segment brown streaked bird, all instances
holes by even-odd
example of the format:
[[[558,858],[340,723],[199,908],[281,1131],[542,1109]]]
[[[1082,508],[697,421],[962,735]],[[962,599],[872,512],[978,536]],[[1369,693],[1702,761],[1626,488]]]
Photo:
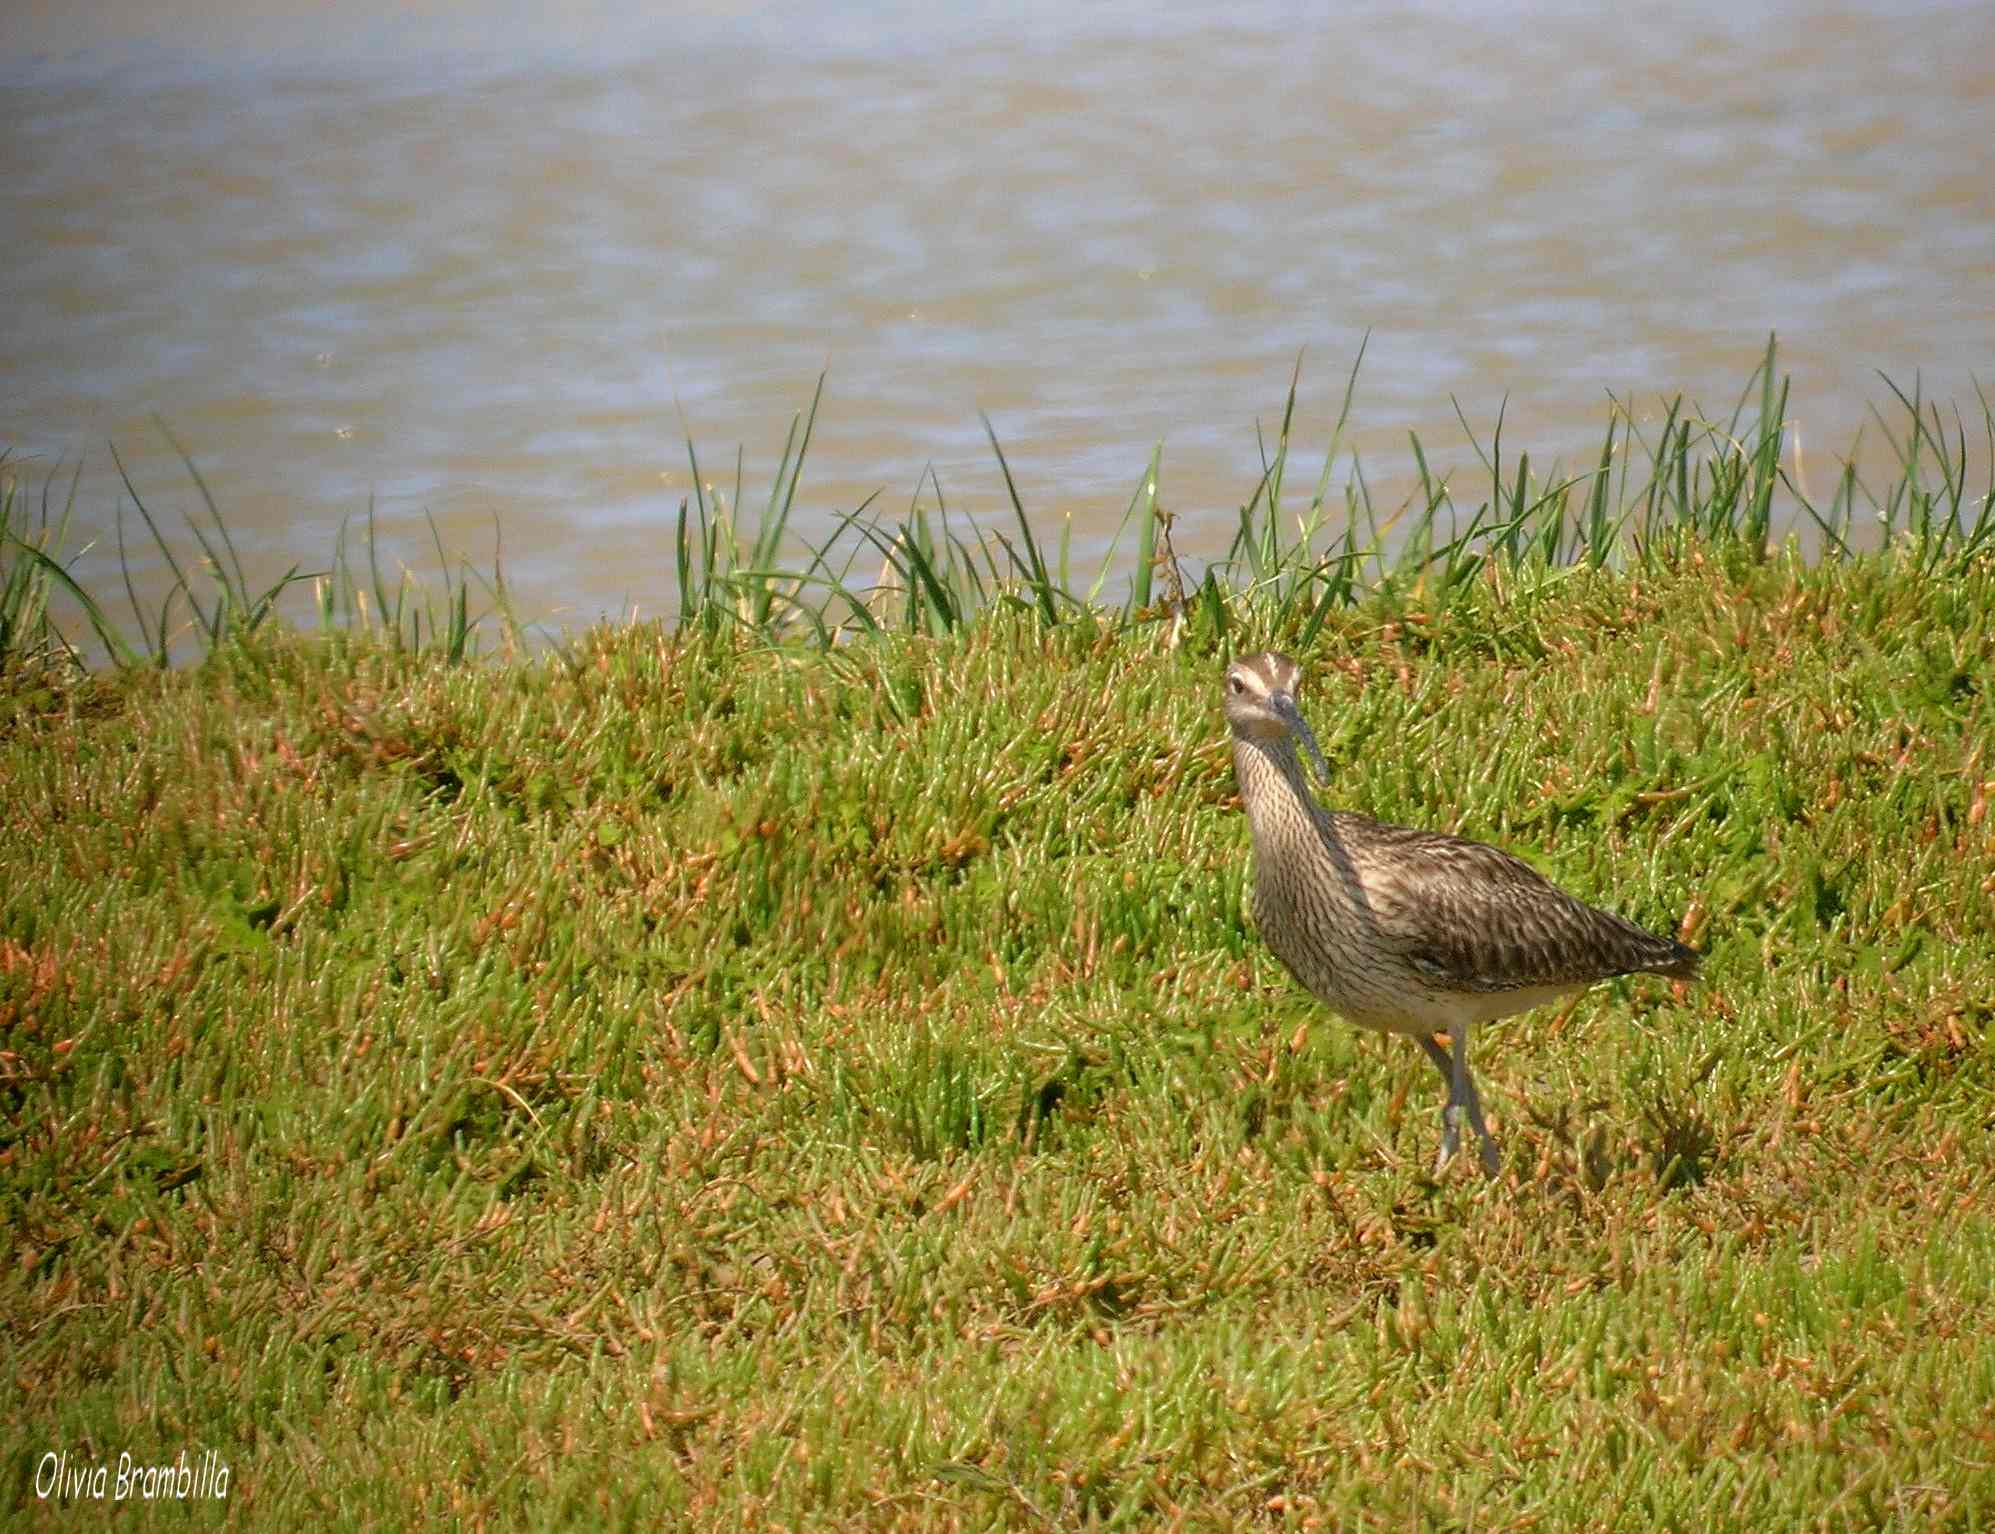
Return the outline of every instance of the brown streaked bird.
[[[1646,972],[1695,980],[1700,954],[1567,894],[1517,858],[1486,844],[1322,808],[1311,794],[1297,748],[1299,741],[1327,783],[1328,767],[1296,701],[1301,668],[1287,655],[1269,652],[1236,659],[1226,668],[1224,698],[1239,793],[1251,824],[1254,862],[1253,916],[1264,940],[1301,984],[1354,1025],[1415,1039],[1449,1083],[1440,1161],[1444,1164],[1458,1150],[1463,1115],[1479,1138],[1482,1166],[1492,1176],[1500,1165],[1466,1058],[1471,1029],[1621,975]]]

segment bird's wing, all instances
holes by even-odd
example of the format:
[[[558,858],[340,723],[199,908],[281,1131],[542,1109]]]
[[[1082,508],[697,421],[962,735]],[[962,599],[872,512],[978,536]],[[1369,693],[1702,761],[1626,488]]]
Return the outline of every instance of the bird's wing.
[[[1488,845],[1444,834],[1368,822],[1362,834],[1345,839],[1380,933],[1414,969],[1442,990],[1483,993],[1552,985],[1582,985],[1637,970],[1694,975],[1696,956],[1690,949],[1568,895],[1516,857]]]

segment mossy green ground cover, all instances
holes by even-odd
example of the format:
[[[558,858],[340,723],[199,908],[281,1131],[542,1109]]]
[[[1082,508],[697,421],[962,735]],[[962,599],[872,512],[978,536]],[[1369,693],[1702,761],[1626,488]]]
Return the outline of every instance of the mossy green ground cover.
[[[1995,815],[1995,565],[1982,556],[1943,575],[1893,552],[1823,563],[1690,536],[1625,570],[1485,568],[1439,603],[1390,594],[1323,613],[1303,651],[1335,803],[1506,844],[1576,891],[1707,950],[1707,984],[1621,983],[1491,1030],[1478,1061],[1506,1172],[1430,1174],[1441,1086],[1417,1050],[1352,1032],[1296,990],[1243,918],[1248,849],[1216,700],[1225,652],[1298,637],[1302,621],[1047,622],[1001,605],[950,632],[794,648],[725,628],[603,627],[556,655],[457,665],[368,637],[262,628],[186,670],[70,677],[22,666],[0,686],[0,1184],[9,1235],[0,1295],[9,1522],[75,1528],[107,1510],[34,1497],[38,1461],[222,1455],[227,1502],[124,1508],[127,1522],[785,1527],[1984,1528],[1995,1522]]]

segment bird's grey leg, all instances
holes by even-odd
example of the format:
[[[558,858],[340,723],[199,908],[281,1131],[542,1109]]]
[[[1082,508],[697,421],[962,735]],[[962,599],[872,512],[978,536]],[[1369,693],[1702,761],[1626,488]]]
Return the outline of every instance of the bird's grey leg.
[[[1448,1051],[1443,1049],[1431,1036],[1421,1035],[1418,1041],[1443,1077],[1449,1083],[1450,1095],[1442,1113],[1444,1129],[1441,1149],[1437,1164],[1437,1171],[1451,1159],[1459,1148],[1460,1139],[1458,1116],[1455,1111],[1458,1099],[1453,1066]]]
[[[1469,1075],[1467,1061],[1467,1049],[1471,1026],[1464,1024],[1451,1030],[1452,1040],[1452,1063],[1450,1097],[1450,1112],[1453,1116],[1452,1126],[1459,1144],[1459,1124],[1461,1116],[1470,1109],[1474,1101],[1474,1091]],[[1471,1115],[1473,1119],[1480,1119],[1477,1112]]]
[[[1500,1161],[1494,1142],[1488,1131],[1477,1092],[1467,1063],[1467,1046],[1471,1027],[1465,1023],[1453,1036],[1452,1082],[1453,1100],[1466,1112],[1472,1126],[1479,1138],[1481,1163],[1486,1174],[1493,1176],[1499,1171]]]
[[[1453,1052],[1444,1049],[1430,1036],[1420,1036],[1419,1043],[1449,1084],[1450,1094],[1444,1113],[1444,1137],[1437,1168],[1453,1157],[1460,1144],[1460,1118],[1465,1115],[1479,1139],[1481,1163],[1485,1172],[1493,1177],[1500,1168],[1500,1160],[1493,1138],[1488,1131],[1477,1089],[1467,1065],[1466,1052],[1468,1028],[1464,1027],[1452,1035]]]
[[[1478,1094],[1471,1076],[1468,1087],[1469,1094],[1466,1105],[1471,1126],[1479,1137],[1481,1165],[1488,1176],[1496,1176],[1500,1169],[1500,1158],[1497,1148],[1485,1122]]]

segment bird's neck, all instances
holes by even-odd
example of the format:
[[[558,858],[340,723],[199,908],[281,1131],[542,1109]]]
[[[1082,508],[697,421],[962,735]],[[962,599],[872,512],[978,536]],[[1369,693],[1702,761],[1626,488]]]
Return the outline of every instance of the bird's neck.
[[[1257,840],[1265,839],[1285,826],[1316,821],[1325,814],[1309,790],[1305,771],[1291,739],[1263,741],[1234,736],[1233,753],[1238,789]]]

